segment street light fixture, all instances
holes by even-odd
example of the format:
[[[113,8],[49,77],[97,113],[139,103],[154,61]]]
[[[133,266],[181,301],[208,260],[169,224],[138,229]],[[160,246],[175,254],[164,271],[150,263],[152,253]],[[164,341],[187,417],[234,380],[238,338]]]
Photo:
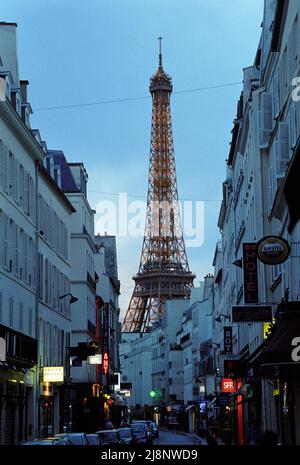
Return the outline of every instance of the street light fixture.
[[[74,303],[79,300],[78,298],[74,296],[70,293],[66,293],[68,294],[65,294],[59,297],[59,299],[61,299],[67,296],[70,296],[70,304]]]
[[[220,348],[221,347],[220,343],[218,343],[212,342],[210,345],[210,348],[212,348],[214,344],[215,346]]]
[[[225,314],[219,314],[218,317],[214,318],[216,319],[214,320],[220,323],[221,323],[221,316],[230,320],[230,316],[229,316]]]

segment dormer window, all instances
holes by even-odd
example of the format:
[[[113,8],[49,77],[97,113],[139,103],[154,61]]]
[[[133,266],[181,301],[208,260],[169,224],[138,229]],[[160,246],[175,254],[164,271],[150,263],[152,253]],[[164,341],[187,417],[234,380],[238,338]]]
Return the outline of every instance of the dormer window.
[[[11,99],[11,86],[9,80],[8,76],[7,78],[6,76],[6,96],[10,101]]]
[[[21,102],[20,98],[19,93],[16,93],[16,111],[19,115],[20,117],[21,115]]]

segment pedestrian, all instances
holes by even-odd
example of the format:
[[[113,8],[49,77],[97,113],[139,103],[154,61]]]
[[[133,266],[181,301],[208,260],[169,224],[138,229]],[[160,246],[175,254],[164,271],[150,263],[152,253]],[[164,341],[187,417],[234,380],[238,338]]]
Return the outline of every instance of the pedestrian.
[[[258,441],[258,429],[256,425],[256,424],[252,423],[254,424],[250,425],[249,430],[248,437],[249,445],[256,445]]]
[[[105,426],[106,429],[113,429],[113,425],[111,421],[109,420],[107,420]]]

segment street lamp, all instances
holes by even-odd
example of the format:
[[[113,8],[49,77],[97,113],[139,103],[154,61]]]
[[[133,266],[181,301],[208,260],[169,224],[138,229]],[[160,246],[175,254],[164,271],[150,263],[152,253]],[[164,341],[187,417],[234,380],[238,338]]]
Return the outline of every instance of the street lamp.
[[[220,348],[221,344],[220,346],[220,343],[217,343],[213,342],[210,344],[210,348],[214,347],[213,346],[214,344],[215,346]]]
[[[78,298],[74,296],[70,293],[66,293],[68,294],[65,294],[59,297],[59,299],[61,299],[67,296],[70,296],[70,304],[74,303],[79,300]]]
[[[214,320],[218,322],[221,323],[221,316],[230,320],[230,316],[225,314],[219,314],[218,317],[214,318],[216,319]]]

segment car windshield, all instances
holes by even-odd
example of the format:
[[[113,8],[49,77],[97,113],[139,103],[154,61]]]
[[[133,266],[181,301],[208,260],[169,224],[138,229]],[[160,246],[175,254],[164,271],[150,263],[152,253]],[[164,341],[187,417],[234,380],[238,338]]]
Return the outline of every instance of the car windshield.
[[[113,441],[117,439],[117,434],[118,433],[114,432],[106,431],[108,432],[104,432],[100,433],[100,434],[104,441],[106,440],[111,441]]]
[[[133,425],[132,426],[132,430],[135,432],[145,432],[145,425],[143,424],[135,424]]]
[[[73,445],[82,445],[84,444],[82,436],[76,435],[69,435],[68,438]]]
[[[87,439],[89,443],[89,444],[93,444],[93,445],[97,444],[97,445],[99,444],[99,440],[98,440],[97,436],[89,435],[87,435]]]

